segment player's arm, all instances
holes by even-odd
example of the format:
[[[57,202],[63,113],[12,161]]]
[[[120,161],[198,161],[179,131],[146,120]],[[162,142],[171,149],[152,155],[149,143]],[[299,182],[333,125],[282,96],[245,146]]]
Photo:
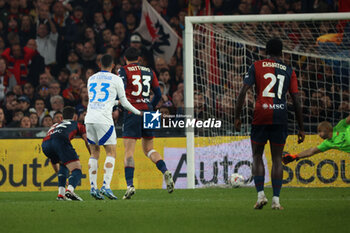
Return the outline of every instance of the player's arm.
[[[127,99],[125,94],[124,85],[121,79],[117,79],[117,83],[118,82],[116,86],[117,88],[117,95],[119,99],[120,104],[127,110],[130,111],[136,115],[138,115],[142,116],[142,112],[137,109],[131,105],[129,101]]]
[[[239,132],[241,128],[241,123],[240,116],[244,103],[244,102],[246,95],[247,92],[255,82],[255,68],[254,64],[252,65],[251,65],[248,71],[245,75],[243,81],[244,84],[240,91],[236,104],[234,118],[235,118],[234,123],[235,129]]]
[[[86,132],[85,134],[81,134],[83,135],[81,136],[85,143],[85,145],[90,155],[91,155],[91,151],[87,140],[87,137]]]
[[[151,99],[151,103],[153,107],[154,108],[155,108],[161,99],[162,95],[159,85],[159,83],[156,75],[153,70],[152,90],[154,92],[154,96],[152,100]]]
[[[86,133],[86,129],[84,125],[79,123],[78,124],[78,132],[81,137],[84,141],[87,149],[90,155],[91,155],[90,147],[89,146]]]
[[[291,96],[295,111],[295,113],[297,120],[299,128],[298,137],[298,143],[302,143],[304,141],[305,137],[303,122],[302,109],[300,97],[298,91],[298,87],[297,78],[295,72],[293,71],[292,73],[291,80],[289,88],[289,92]]]
[[[346,124],[348,124],[349,126],[350,122],[350,114],[346,119]]]
[[[234,123],[236,131],[238,131],[238,133],[241,129],[241,123],[240,116],[243,106],[247,91],[252,87],[250,85],[244,84],[240,91],[236,104],[235,113],[234,117],[235,119]]]
[[[297,121],[299,127],[298,138],[298,143],[302,143],[303,142],[305,138],[305,134],[304,130],[303,121],[302,110],[301,103],[299,95],[299,93],[291,93],[291,96],[295,111],[295,113]]]
[[[287,154],[283,155],[282,160],[284,164],[287,164],[295,160],[297,160],[305,158],[310,157],[318,153],[322,152],[321,150],[316,147],[312,147],[299,153],[300,154]]]

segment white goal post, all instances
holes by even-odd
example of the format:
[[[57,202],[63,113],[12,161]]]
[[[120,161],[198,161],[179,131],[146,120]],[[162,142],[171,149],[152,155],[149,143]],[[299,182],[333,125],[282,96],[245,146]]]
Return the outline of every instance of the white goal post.
[[[219,24],[238,24],[255,23],[286,22],[306,22],[305,24],[311,23],[317,21],[327,21],[350,20],[350,13],[320,13],[316,14],[295,14],[273,15],[251,15],[229,16],[193,16],[185,18],[184,51],[184,64],[185,112],[187,116],[193,116],[195,84],[194,74],[195,70],[195,52],[194,25],[202,25],[206,24],[212,26],[208,26],[209,30],[215,31]],[[195,182],[195,131],[191,129],[187,129],[186,136],[187,148],[187,188],[192,189],[196,187]],[[246,55],[247,52],[246,45],[261,47],[265,45],[263,42],[255,42],[248,39],[245,40],[244,36],[237,35],[236,41],[245,44],[239,52],[242,57]],[[299,55],[305,52],[301,49],[296,49],[289,51],[286,52],[294,53]],[[329,56],[315,53],[312,57],[319,58],[326,58]],[[343,60],[348,61],[350,57],[342,57]],[[313,51],[308,51],[307,54],[313,54]],[[246,68],[243,68],[242,73],[246,72]],[[229,66],[231,64],[224,64],[225,66]],[[205,55],[210,57],[210,53]],[[217,33],[221,33],[220,29]],[[228,37],[231,33],[227,33]]]

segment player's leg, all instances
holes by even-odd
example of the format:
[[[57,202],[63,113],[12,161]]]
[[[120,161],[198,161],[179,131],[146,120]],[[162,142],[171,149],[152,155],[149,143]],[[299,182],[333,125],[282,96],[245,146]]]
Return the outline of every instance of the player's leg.
[[[104,165],[104,178],[103,185],[101,188],[101,193],[113,200],[113,199],[117,199],[117,198],[113,193],[110,187],[111,182],[113,175],[115,165],[116,151],[116,146],[115,144],[113,145],[104,145],[104,146],[106,153],[106,157]]]
[[[100,193],[100,192],[97,185],[97,179],[98,165],[98,161],[100,154],[100,146],[99,146],[95,144],[89,144],[90,149],[91,153],[91,158],[90,156],[88,164],[89,172],[89,179],[91,187],[90,190],[90,195],[96,199],[99,200],[103,200],[104,198]]]
[[[165,181],[167,185],[167,189],[170,194],[174,191],[174,183],[171,172],[167,169],[166,165],[160,154],[154,149],[153,144],[153,138],[142,138],[142,146],[144,154],[154,163],[155,163],[157,168],[161,171],[164,176]]]
[[[264,168],[263,157],[264,148],[267,140],[268,134],[268,132],[264,130],[266,126],[262,125],[252,125],[251,134],[251,140],[253,159],[252,169],[252,173],[256,190],[258,194],[258,198],[256,203],[254,207],[256,209],[262,209],[264,205],[268,204],[267,203],[267,199],[264,192],[265,170]]]
[[[98,200],[102,200],[104,199],[103,195],[100,194],[97,183],[98,162],[98,160],[100,156],[100,147],[98,144],[98,139],[97,130],[99,127],[95,124],[93,124],[89,123],[91,124],[86,124],[87,139],[88,139],[89,146],[91,153],[88,164],[89,172],[89,179],[91,187],[90,190],[90,195],[96,199]]]
[[[270,143],[271,153],[272,157],[272,161],[271,178],[273,191],[272,206],[273,209],[281,209],[284,208],[280,206],[279,198],[282,185],[283,173],[282,160],[282,156],[284,145],[280,145],[272,143]]]
[[[124,157],[125,178],[127,185],[127,189],[125,194],[122,199],[129,199],[132,197],[131,196],[135,194],[135,190],[133,182],[134,172],[135,167],[134,156],[135,147],[136,143],[136,139],[130,138],[125,138],[123,139],[125,152]]]
[[[58,176],[58,195],[57,200],[66,200],[67,198],[65,197],[66,185],[66,181],[69,174],[69,170],[68,169],[65,165],[56,163],[58,164],[55,165],[59,165]]]
[[[42,144],[42,148],[43,152],[50,160],[53,169],[58,176],[59,183],[58,184],[58,193],[57,200],[66,200],[65,195],[65,190],[66,180],[68,176],[68,169],[66,173],[66,171],[60,169],[59,158],[52,143],[54,139],[50,139],[48,140],[43,142]]]
[[[259,144],[252,142],[253,160],[252,169],[252,173],[256,190],[258,194],[258,199],[254,207],[256,209],[262,209],[264,205],[268,204],[267,203],[267,199],[266,196],[264,192],[265,171],[264,167],[263,158],[262,158],[264,150],[265,145],[263,144]]]
[[[65,195],[66,197],[72,199],[70,200],[82,201],[82,198],[77,195],[74,191],[79,182],[81,182],[82,173],[81,168],[81,164],[79,160],[78,160],[70,162],[66,163],[65,162],[66,167],[67,167],[71,174],[68,179],[68,186]]]
[[[288,135],[288,129],[287,125],[272,125],[270,132],[270,144],[272,160],[271,178],[273,190],[272,206],[271,204],[272,209],[283,209],[280,204],[279,198],[282,185],[283,174],[282,159],[282,155],[284,147],[285,142]]]

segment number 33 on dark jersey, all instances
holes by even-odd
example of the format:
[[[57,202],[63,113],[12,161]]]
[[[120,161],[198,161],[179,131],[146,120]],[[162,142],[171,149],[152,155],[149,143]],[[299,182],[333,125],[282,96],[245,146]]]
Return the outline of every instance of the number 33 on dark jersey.
[[[252,124],[258,125],[277,124],[287,124],[288,116],[286,100],[286,94],[288,90],[291,93],[297,93],[298,89],[297,78],[295,73],[292,68],[285,65],[280,60],[268,59],[257,61],[252,64],[244,78],[244,84],[251,86],[255,84],[256,100],[254,112],[254,116]]]
[[[150,91],[155,89],[159,87],[158,80],[155,73],[149,68],[142,66],[137,63],[132,63],[122,67],[118,71],[118,75],[123,79],[124,83],[126,96],[128,100],[133,106],[139,110],[149,110],[150,98]]]

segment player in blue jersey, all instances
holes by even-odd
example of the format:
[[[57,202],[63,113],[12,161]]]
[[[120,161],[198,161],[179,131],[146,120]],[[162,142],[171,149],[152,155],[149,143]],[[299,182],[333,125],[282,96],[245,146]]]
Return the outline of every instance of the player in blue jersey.
[[[258,193],[258,199],[254,207],[256,209],[260,209],[267,204],[267,199],[264,192],[264,181],[265,171],[262,157],[265,145],[269,139],[271,149],[272,161],[271,177],[273,190],[272,209],[283,209],[279,201],[280,191],[282,186],[283,172],[281,160],[283,150],[288,133],[287,121],[288,116],[286,100],[286,92],[290,93],[295,108],[295,112],[299,127],[298,139],[298,143],[304,141],[305,136],[303,127],[302,114],[302,110],[299,99],[297,81],[296,75],[292,68],[285,65],[281,60],[283,44],[280,39],[270,39],[266,45],[266,49],[267,59],[254,62],[245,76],[243,82],[244,84],[238,97],[235,112],[235,127],[238,132],[241,128],[240,114],[245,100],[246,92],[255,84],[256,100],[251,132],[251,137],[253,160],[252,172],[256,189]]]
[[[58,181],[59,187],[57,200],[71,200],[82,201],[82,198],[77,195],[74,191],[77,185],[81,180],[82,173],[80,161],[78,156],[70,141],[77,135],[80,135],[85,142],[88,150],[90,154],[87,140],[85,126],[77,122],[77,116],[73,107],[68,106],[63,109],[63,120],[59,123],[55,123],[49,130],[45,138],[43,139],[42,146],[43,153],[49,158],[54,169],[58,176]],[[71,174],[68,179],[69,183],[67,189],[65,189],[68,172],[72,173]]]
[[[167,189],[169,193],[172,193],[174,189],[174,183],[171,174],[161,156],[153,147],[153,142],[154,134],[152,130],[147,129],[143,129],[143,118],[125,111],[124,113],[123,134],[123,138],[125,149],[124,165],[125,167],[125,177],[127,185],[127,189],[123,199],[130,199],[135,192],[135,188],[133,184],[134,170],[135,166],[133,157],[137,139],[142,138],[142,145],[144,154],[151,160],[162,173],[164,175],[164,179],[167,185]],[[159,101],[161,97],[161,92],[159,86],[158,80],[154,72],[150,68],[142,66],[138,63],[139,57],[139,51],[131,46],[125,53],[125,60],[127,65],[120,68],[118,72],[119,76],[123,79],[125,87],[126,96],[132,105],[138,109],[144,111],[152,111]],[[154,97],[150,101],[150,93],[151,89],[154,93]]]
[[[91,188],[90,193],[94,198],[99,200],[104,199],[100,192],[104,195],[111,199],[118,199],[113,193],[110,186],[114,169],[116,154],[116,134],[112,114],[113,106],[115,105],[117,96],[122,106],[134,114],[142,116],[142,112],[133,107],[129,102],[125,94],[124,85],[121,78],[111,72],[115,65],[112,56],[107,54],[102,56],[100,62],[101,70],[90,77],[88,81],[89,98],[89,102],[85,119],[88,140],[91,151],[91,156],[89,160],[89,176]],[[100,146],[103,146],[106,152],[106,157],[104,165],[104,171],[103,184],[99,192],[97,184],[97,180],[98,160],[100,156]]]

